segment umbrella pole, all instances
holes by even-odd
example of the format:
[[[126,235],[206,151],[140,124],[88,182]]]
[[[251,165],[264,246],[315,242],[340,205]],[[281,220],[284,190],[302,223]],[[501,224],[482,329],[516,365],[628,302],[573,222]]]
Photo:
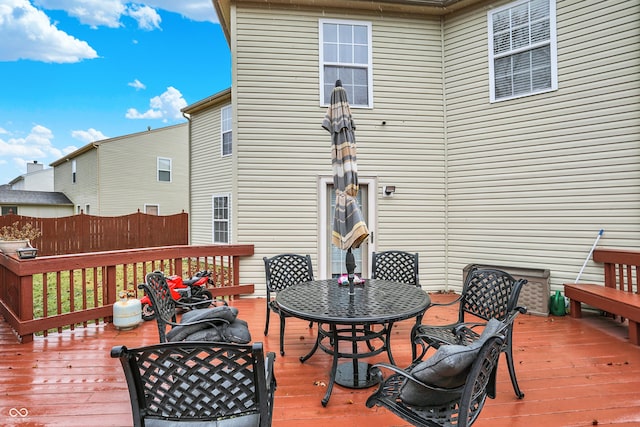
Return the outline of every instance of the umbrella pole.
[[[356,266],[355,259],[351,247],[347,250],[345,262],[348,275],[349,287],[349,295],[355,295],[354,288],[354,274]]]

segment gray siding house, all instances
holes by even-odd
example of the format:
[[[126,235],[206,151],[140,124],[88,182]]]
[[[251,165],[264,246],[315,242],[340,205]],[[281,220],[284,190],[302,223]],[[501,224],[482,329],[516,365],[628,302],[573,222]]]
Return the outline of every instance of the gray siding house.
[[[188,159],[188,124],[181,124],[98,141],[88,144],[51,164],[54,169],[54,180],[55,190],[66,194],[75,206],[75,212],[101,216],[122,216],[140,211],[146,213],[160,215],[169,215],[188,211],[189,166]]]
[[[600,246],[637,248],[640,237],[640,4],[637,0],[599,1],[595,0],[437,1],[356,1],[213,0],[232,53],[232,89],[184,109],[190,116],[192,242],[254,243],[255,257],[243,261],[241,281],[256,284],[256,295],[265,295],[262,257],[284,252],[307,253],[313,258],[315,275],[322,279],[344,271],[344,256],[329,244],[333,192],[329,134],[321,126],[331,89],[339,77],[349,94],[356,130],[362,206],[372,235],[357,255],[360,275],[369,276],[371,252],[392,249],[420,252],[420,282],[426,290],[460,290],[464,266],[473,263],[551,270],[551,289],[560,289],[562,283],[574,281],[600,229],[605,229]],[[602,281],[600,269],[590,261],[581,279]],[[390,185],[396,188],[391,195],[382,190]]]

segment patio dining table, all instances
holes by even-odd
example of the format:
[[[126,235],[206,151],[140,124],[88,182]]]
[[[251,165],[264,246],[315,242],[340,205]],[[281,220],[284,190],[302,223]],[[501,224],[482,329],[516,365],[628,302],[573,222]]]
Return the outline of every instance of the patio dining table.
[[[318,333],[313,348],[299,359],[304,362],[312,356],[319,348],[333,357],[330,378],[326,393],[321,402],[323,406],[327,405],[335,383],[348,388],[366,388],[376,384],[376,380],[370,373],[370,365],[361,359],[371,357],[386,351],[390,362],[394,363],[390,345],[390,323],[411,318],[424,313],[431,303],[429,294],[414,285],[374,279],[366,279],[363,284],[356,285],[354,294],[349,294],[349,286],[340,284],[337,279],[306,281],[280,291],[276,296],[276,300],[281,310],[291,316],[313,322],[318,324]],[[338,365],[340,358],[352,359]],[[341,341],[351,345],[340,346]]]

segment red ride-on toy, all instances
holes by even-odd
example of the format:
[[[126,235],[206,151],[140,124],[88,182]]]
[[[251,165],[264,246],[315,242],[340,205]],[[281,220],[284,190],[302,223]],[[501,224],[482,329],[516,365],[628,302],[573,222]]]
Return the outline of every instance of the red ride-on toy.
[[[182,308],[205,308],[210,306],[212,302],[212,293],[206,288],[214,285],[212,278],[212,272],[207,270],[197,272],[192,278],[184,279],[178,275],[167,276],[166,280],[177,306],[180,307],[180,303],[185,304]],[[141,299],[142,319],[147,320],[152,320],[155,316],[155,312],[147,294]]]

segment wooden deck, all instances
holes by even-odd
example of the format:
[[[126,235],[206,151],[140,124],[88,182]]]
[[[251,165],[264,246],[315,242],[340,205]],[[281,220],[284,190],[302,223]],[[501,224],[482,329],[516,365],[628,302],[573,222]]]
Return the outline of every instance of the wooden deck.
[[[520,316],[515,327],[514,355],[519,383],[526,396],[521,400],[515,399],[503,355],[499,366],[497,399],[488,401],[475,427],[559,426],[640,426],[640,347],[628,343],[626,325],[585,311],[584,318]],[[111,346],[123,344],[131,347],[158,342],[156,322],[147,322],[134,330],[118,331],[111,325],[88,327],[35,339],[32,343],[20,344],[0,317],[0,425],[41,426],[131,426],[131,416],[127,389],[119,362],[109,357]],[[366,409],[364,402],[373,389],[351,390],[336,386],[328,406],[322,407],[320,401],[324,395],[331,358],[320,351],[303,365],[298,360],[313,344],[314,331],[308,329],[308,323],[298,319],[288,319],[285,340],[286,356],[278,356],[278,317],[272,317],[271,334],[263,337],[265,299],[244,299],[231,303],[240,309],[239,317],[248,321],[255,341],[264,341],[266,350],[276,352],[276,374],[278,383],[273,426],[278,427],[322,427],[338,422],[340,426],[359,427],[408,426],[405,422],[381,408]],[[394,356],[399,365],[408,365],[410,357],[408,336],[412,320],[396,323],[392,341]],[[425,322],[443,322],[453,318],[453,311],[438,315],[433,310],[425,315]],[[449,299],[452,295],[432,295],[434,302]],[[387,361],[383,354],[374,360]]]

